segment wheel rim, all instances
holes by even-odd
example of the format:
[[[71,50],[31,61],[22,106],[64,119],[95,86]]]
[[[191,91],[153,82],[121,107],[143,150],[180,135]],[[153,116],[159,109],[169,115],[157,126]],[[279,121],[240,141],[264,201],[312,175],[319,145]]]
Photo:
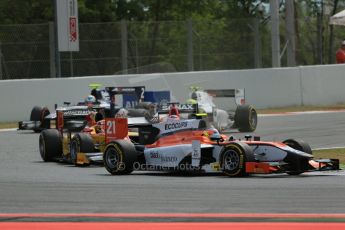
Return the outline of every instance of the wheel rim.
[[[72,163],[76,163],[77,159],[78,145],[76,141],[72,141],[70,148],[70,158]]]
[[[106,163],[108,167],[114,169],[118,168],[121,162],[121,155],[113,148],[108,148],[106,152]]]
[[[257,125],[257,115],[255,111],[256,110],[251,110],[250,119],[251,128],[252,126],[254,129]]]
[[[238,154],[233,150],[228,150],[224,153],[223,162],[223,166],[225,170],[229,170],[230,171],[234,170],[238,168],[240,163],[240,158]]]
[[[45,144],[44,139],[42,135],[40,135],[39,140],[39,148],[40,154],[42,158],[43,159],[44,159],[45,153]]]

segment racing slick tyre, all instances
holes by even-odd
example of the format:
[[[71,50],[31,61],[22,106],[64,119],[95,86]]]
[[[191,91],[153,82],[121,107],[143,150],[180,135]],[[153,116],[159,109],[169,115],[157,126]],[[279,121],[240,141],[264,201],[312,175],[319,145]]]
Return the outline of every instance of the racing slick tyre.
[[[288,140],[284,140],[283,143],[289,146],[290,147],[291,147],[300,151],[302,151],[309,154],[312,154],[312,150],[309,144],[303,141],[304,140],[290,139],[286,139]]]
[[[44,129],[48,129],[50,128],[50,124],[49,120],[44,119],[46,116],[50,114],[50,112],[48,108],[44,107],[43,108],[39,106],[34,106],[31,112],[30,117],[30,121],[40,121],[40,125],[39,127],[34,129],[34,132],[39,132]]]
[[[137,162],[137,153],[134,146],[131,142],[124,140],[115,140],[117,141],[110,142],[106,147],[103,155],[103,159],[104,165],[107,171],[113,175],[121,175],[130,174],[134,169],[134,163]]]
[[[303,141],[304,140],[290,139],[286,139],[288,140],[284,140],[283,143],[294,149],[307,153],[312,155],[312,150],[309,144]],[[303,159],[302,161],[298,159],[294,159],[295,163],[294,161],[295,164],[292,164],[292,170],[287,170],[287,174],[292,175],[298,175],[304,172],[305,172],[305,170],[301,170],[301,166],[305,165],[309,165],[308,164],[307,160]],[[307,166],[302,167],[305,168],[307,168]]]
[[[239,142],[232,142],[231,144],[225,145],[221,153],[220,158],[220,165],[222,170],[224,174],[228,176],[233,177],[247,176],[245,165],[246,162],[251,162],[255,161],[254,155],[253,151],[251,147],[245,143]]]
[[[78,133],[73,136],[73,137],[70,144],[70,159],[72,164],[77,165],[77,156],[78,152],[86,153],[90,153],[95,152],[93,140],[89,134],[85,133]],[[82,164],[86,166],[90,164]]]
[[[238,106],[237,106],[234,118],[235,123],[235,127],[237,127],[240,132],[254,132],[257,126],[257,113],[253,106],[251,105],[240,105]]]
[[[40,154],[42,159],[47,162],[52,161],[57,157],[61,156],[62,152],[62,138],[61,134],[58,130],[54,129],[46,129],[41,132],[39,138],[39,148]]]

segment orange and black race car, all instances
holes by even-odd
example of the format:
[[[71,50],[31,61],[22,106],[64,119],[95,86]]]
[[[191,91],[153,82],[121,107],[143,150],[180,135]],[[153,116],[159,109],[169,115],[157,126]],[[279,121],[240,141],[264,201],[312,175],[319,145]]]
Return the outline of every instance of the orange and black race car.
[[[314,159],[309,145],[302,141],[291,139],[281,142],[271,142],[261,141],[256,137],[253,139],[247,136],[245,140],[235,140],[219,134],[217,130],[206,130],[202,128],[202,120],[183,120],[181,121],[169,121],[152,125],[151,127],[146,127],[139,132],[139,143],[133,143],[127,139],[107,138],[107,144],[104,149],[103,160],[107,171],[112,174],[126,174],[130,173],[134,170],[169,170],[215,172],[222,172],[230,176],[241,176],[251,174],[264,173],[286,173],[292,175],[297,175],[305,172],[319,170],[339,170],[339,161],[336,159]],[[113,135],[111,128],[107,135]],[[117,121],[113,121],[115,125]]]
[[[104,149],[106,145],[105,124],[105,120],[101,120],[96,122],[89,112],[85,119],[75,119],[65,118],[66,110],[61,110],[57,109],[56,128],[46,129],[41,132],[39,138],[39,149],[41,157],[44,161],[54,161],[70,163],[81,166],[82,165],[89,165],[92,163],[102,163],[102,157]],[[120,138],[131,141],[131,137],[134,141],[137,137],[137,132],[128,132],[127,122],[126,125],[123,129],[126,133]],[[120,109],[118,115],[122,114]]]

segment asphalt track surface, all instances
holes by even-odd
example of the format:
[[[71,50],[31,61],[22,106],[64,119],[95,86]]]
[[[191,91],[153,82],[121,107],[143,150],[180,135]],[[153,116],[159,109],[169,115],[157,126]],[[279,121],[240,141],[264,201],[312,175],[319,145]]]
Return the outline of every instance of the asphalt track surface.
[[[0,133],[0,213],[114,213],[345,213],[345,171],[305,173],[299,176],[279,175],[261,175],[244,178],[230,178],[220,175],[191,175],[187,176],[174,173],[138,171],[126,176],[112,176],[102,167],[95,166],[87,167],[76,167],[71,165],[53,162],[49,163],[42,162],[38,150],[38,134],[30,132],[5,131]],[[256,131],[253,135],[260,135],[263,140],[283,140],[289,138],[301,138],[310,144],[312,148],[341,147],[345,145],[345,112],[340,112],[279,116],[271,116],[259,117],[259,123]],[[40,221],[42,217],[22,217],[18,215],[14,221]],[[129,218],[120,216],[110,219],[114,221],[125,221]],[[74,221],[87,221],[88,217],[76,216]],[[234,137],[244,137],[243,133],[233,132]],[[0,221],[14,220],[8,217],[0,216]],[[99,216],[92,220],[104,221],[104,217]],[[178,221],[191,221],[183,216]],[[148,217],[135,217],[140,221]],[[156,217],[151,217],[152,222],[157,221]],[[177,220],[172,217],[171,221]],[[195,220],[200,221],[201,217]]]

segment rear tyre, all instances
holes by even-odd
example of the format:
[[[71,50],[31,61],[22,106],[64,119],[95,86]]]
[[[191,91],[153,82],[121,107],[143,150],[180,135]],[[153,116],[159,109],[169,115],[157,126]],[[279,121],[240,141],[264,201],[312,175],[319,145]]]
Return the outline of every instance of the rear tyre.
[[[254,132],[257,126],[257,113],[253,106],[251,105],[239,105],[236,110],[234,119],[235,121],[235,125],[241,133],[242,132]]]
[[[103,159],[106,170],[113,175],[119,175],[130,174],[134,169],[134,163],[137,162],[137,154],[134,146],[131,142],[123,140],[117,140],[112,142],[107,145],[103,155]]]
[[[87,153],[91,153],[95,151],[94,149],[94,145],[93,140],[89,134],[83,133],[78,133],[76,134],[75,134],[71,141],[70,148],[70,159],[73,164],[77,165],[77,154],[78,152]]]
[[[58,130],[54,129],[47,129],[42,131],[39,137],[39,149],[42,160],[47,161],[45,162],[53,161],[56,157],[61,156],[62,152],[62,138],[61,134]]]
[[[236,177],[247,176],[245,165],[246,162],[251,162],[255,161],[253,150],[250,147],[250,146],[245,143],[239,142],[232,142],[224,147],[220,156],[220,162],[221,170],[222,168],[224,174],[231,177]]]
[[[34,129],[34,132],[39,132],[42,130],[51,128],[50,127],[50,121],[43,118],[45,118],[48,114],[49,116],[50,112],[48,108],[46,107],[35,106],[32,110],[30,116],[30,121],[38,121],[40,122],[40,126],[39,127]]]
[[[307,153],[312,155],[312,150],[309,144],[299,139],[286,139],[288,140],[284,140],[283,143],[294,149]],[[297,159],[295,159],[295,170],[287,171],[287,174],[292,175],[299,175],[304,172],[306,172],[303,170],[298,169],[301,168],[301,165],[308,165],[308,160],[304,159],[303,160]],[[304,168],[308,167],[306,166],[302,167]],[[292,165],[294,165],[293,163]]]

